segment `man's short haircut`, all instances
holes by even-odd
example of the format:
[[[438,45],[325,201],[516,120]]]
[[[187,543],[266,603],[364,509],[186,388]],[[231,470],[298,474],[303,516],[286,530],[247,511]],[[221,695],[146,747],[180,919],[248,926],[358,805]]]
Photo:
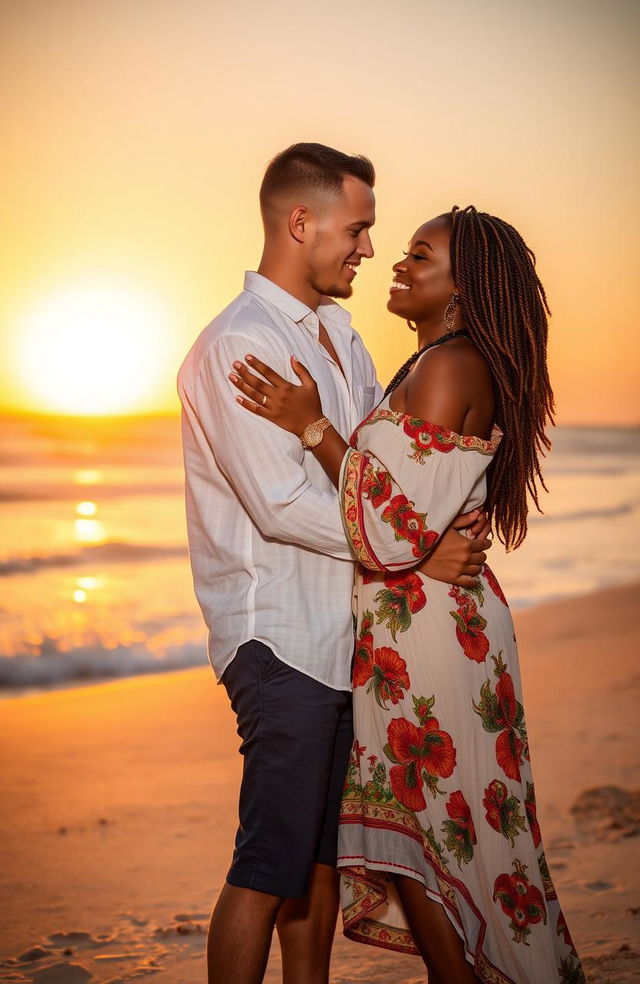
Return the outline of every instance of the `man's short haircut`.
[[[324,145],[315,143],[297,143],[278,154],[269,164],[265,173],[260,190],[260,204],[262,208],[270,204],[283,193],[290,193],[294,190],[302,192],[315,192],[334,195],[341,191],[346,175],[358,178],[373,189],[375,181],[375,172],[371,161],[362,155],[350,156]]]

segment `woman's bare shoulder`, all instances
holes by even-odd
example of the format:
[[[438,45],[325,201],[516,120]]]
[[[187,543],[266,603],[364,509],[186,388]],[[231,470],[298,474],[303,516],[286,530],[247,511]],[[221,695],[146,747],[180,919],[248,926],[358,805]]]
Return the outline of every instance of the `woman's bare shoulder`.
[[[418,361],[410,377],[406,397],[407,411],[460,432],[470,409],[486,391],[487,397],[492,391],[491,374],[486,361],[471,342],[466,339],[456,339],[454,343],[449,343],[435,347],[424,354]]]

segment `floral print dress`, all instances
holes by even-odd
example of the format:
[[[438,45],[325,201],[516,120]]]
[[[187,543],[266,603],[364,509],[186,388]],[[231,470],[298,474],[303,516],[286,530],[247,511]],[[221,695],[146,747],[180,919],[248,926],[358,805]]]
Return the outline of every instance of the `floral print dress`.
[[[408,953],[417,953],[390,876],[403,874],[423,882],[428,897],[441,903],[465,945],[466,956],[480,980],[489,984],[578,984],[585,979],[547,869],[537,820],[514,628],[506,600],[491,570],[485,565],[478,588],[464,589],[431,580],[414,569],[457,514],[481,506],[486,496],[486,471],[503,436],[496,427],[490,440],[466,436],[392,410],[385,399],[356,430],[342,466],[340,484],[345,529],[360,562],[354,592],[357,635],[353,674],[354,742],[340,815],[339,854],[344,931],[351,939]]]

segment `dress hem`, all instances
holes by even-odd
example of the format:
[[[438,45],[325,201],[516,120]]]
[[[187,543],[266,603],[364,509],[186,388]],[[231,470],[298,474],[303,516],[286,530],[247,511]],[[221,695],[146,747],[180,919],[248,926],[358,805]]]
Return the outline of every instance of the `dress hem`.
[[[352,941],[409,955],[421,956],[410,931],[388,926],[368,917],[366,913],[387,900],[386,888],[367,875],[370,870],[389,875],[395,872],[420,882],[424,886],[427,897],[442,906],[450,922],[463,944],[465,958],[483,984],[517,984],[514,980],[506,975],[491,963],[481,949],[485,927],[481,925],[476,950],[469,950],[461,926],[457,924],[453,910],[442,895],[428,888],[421,873],[410,867],[389,862],[380,862],[361,857],[341,857],[337,858],[338,874],[348,877],[366,889],[359,905],[354,902],[355,913],[349,918],[347,909],[343,909],[343,935]],[[439,874],[430,860],[425,858],[437,878]]]

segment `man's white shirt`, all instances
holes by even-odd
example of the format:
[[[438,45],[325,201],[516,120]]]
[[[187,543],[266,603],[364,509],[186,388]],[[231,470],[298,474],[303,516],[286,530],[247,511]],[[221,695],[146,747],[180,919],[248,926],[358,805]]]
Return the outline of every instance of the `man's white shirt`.
[[[303,450],[299,438],[243,408],[236,400],[238,392],[228,378],[233,363],[252,353],[290,381],[300,383],[289,362],[292,353],[304,364],[318,384],[323,411],[345,440],[381,397],[373,363],[345,310],[326,297],[315,312],[263,276],[247,272],[243,292],[202,331],[178,373],[186,483],[187,529],[195,592],[209,630],[208,654],[218,680],[242,643],[254,638],[269,646],[280,660],[334,689],[349,690],[354,638],[351,605],[354,559],[346,540],[336,491],[312,452]],[[344,370],[344,375],[319,341],[320,322],[325,327]]]

